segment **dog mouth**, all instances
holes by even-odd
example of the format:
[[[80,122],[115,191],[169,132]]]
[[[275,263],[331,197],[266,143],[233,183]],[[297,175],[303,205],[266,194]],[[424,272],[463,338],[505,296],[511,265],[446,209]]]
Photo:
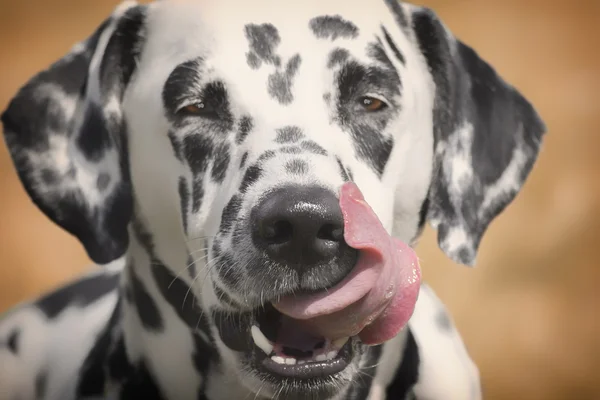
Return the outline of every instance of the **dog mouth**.
[[[420,286],[420,271],[416,256],[410,247],[389,235],[354,183],[345,183],[340,190],[340,205],[344,218],[344,239],[347,245],[357,250],[359,255],[355,266],[343,280],[332,287],[320,292],[283,294],[264,303],[260,308],[234,316],[219,312],[214,315],[215,323],[224,343],[231,349],[245,354],[245,362],[263,379],[276,384],[284,380],[294,379],[294,387],[300,380],[323,383],[337,376],[358,358],[358,354],[363,345],[378,345],[396,336],[408,321],[414,309]]]
[[[250,327],[251,338],[254,345],[252,361],[254,369],[284,378],[308,379],[321,378],[336,374],[344,370],[352,361],[354,354],[351,337],[345,337],[330,339],[314,333],[303,321],[291,318],[279,312],[272,305],[268,305],[255,315],[254,323]]]

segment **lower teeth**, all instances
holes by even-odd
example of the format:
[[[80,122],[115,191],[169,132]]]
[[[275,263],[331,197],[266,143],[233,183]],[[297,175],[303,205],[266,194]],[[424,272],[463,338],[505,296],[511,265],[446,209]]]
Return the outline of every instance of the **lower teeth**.
[[[333,350],[325,354],[320,354],[309,359],[298,360],[294,358],[290,357],[284,357],[275,355],[271,356],[271,360],[279,364],[286,365],[297,365],[295,364],[301,365],[312,362],[321,362],[329,360],[333,360],[338,354],[338,350]]]

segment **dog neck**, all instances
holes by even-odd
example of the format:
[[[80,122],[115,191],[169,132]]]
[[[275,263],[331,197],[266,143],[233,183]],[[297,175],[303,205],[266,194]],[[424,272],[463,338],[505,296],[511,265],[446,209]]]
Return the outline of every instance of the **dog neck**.
[[[209,316],[203,311],[199,299],[190,287],[197,271],[185,247],[178,249],[156,242],[140,219],[135,219],[130,228],[130,244],[126,258],[126,266],[122,277],[120,308],[122,324],[119,329],[122,340],[122,352],[129,370],[124,380],[138,382],[132,390],[144,387],[154,387],[166,399],[198,399],[201,393],[212,393],[208,398],[215,399],[242,398],[249,394],[241,387],[234,371],[225,371],[226,366],[220,361],[216,343],[208,321]],[[119,344],[112,346],[119,350]]]

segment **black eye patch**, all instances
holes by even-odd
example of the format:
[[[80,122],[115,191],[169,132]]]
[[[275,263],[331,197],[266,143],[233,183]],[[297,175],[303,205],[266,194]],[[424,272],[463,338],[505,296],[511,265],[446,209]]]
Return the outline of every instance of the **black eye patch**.
[[[229,107],[229,103],[226,90],[224,84],[219,81],[215,81],[206,84],[198,96],[199,100],[177,110],[178,115],[197,116],[212,119],[217,119],[227,117]]]
[[[213,124],[211,128],[229,132],[233,127],[234,119],[231,113],[228,95],[225,85],[222,81],[214,80],[203,85],[201,79],[205,61],[200,57],[180,64],[174,68],[164,85],[162,96],[167,118],[176,126],[185,125],[186,118],[198,117],[209,121]]]
[[[337,74],[337,80],[339,92],[339,99],[341,104],[346,104],[354,99],[358,96],[362,96],[367,92],[373,90],[378,90],[391,95],[400,95],[400,80],[397,73],[388,69],[375,66],[366,66],[354,61],[347,61]]]
[[[198,87],[200,83],[200,74],[204,61],[201,57],[183,63],[177,66],[170,74],[164,86],[162,95],[164,107],[167,111],[167,116],[174,116],[181,105],[186,99],[195,95],[194,88]]]

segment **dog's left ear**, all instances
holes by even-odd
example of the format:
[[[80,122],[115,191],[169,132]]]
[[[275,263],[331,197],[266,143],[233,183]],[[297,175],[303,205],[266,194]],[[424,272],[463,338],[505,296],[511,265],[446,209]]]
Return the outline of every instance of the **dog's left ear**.
[[[429,195],[428,217],[433,227],[437,229],[439,246],[453,261],[467,265],[474,265],[480,241],[489,224],[514,198],[526,180],[538,155],[542,137],[546,129],[544,124],[530,103],[513,87],[503,80],[487,62],[481,59],[474,50],[455,38],[430,9],[403,4],[405,27],[424,56],[434,83],[433,130],[435,146],[434,151],[434,170]],[[398,13],[401,7],[393,7]]]
[[[126,122],[121,107],[121,102],[137,62],[136,58],[143,43],[142,37],[145,24],[145,8],[132,2],[124,2],[109,16],[90,37],[76,46],[66,55],[31,79],[15,96],[2,116],[6,143],[24,187],[37,206],[53,221],[78,238],[93,261],[101,265],[121,257],[129,246],[127,229],[132,211],[132,201],[127,154]]]

